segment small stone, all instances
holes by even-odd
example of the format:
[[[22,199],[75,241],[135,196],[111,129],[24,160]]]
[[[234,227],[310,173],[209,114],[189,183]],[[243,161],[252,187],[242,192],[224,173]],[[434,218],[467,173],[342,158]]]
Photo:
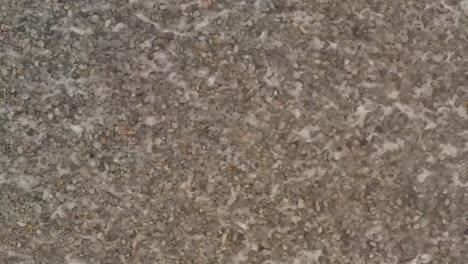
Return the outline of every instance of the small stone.
[[[82,240],[81,239],[77,239],[74,241],[74,245],[76,246],[80,246],[82,244]]]
[[[300,71],[295,71],[293,74],[294,79],[298,79],[301,78],[301,77],[303,73]]]
[[[320,225],[317,229],[317,233],[320,234],[323,232],[323,229]]]
[[[42,206],[38,204],[34,204],[33,208],[35,212],[39,214],[42,213]]]
[[[144,122],[145,124],[146,125],[150,127],[152,127],[156,125],[157,123],[158,125],[158,121],[156,117],[154,116],[150,116],[146,118]]]
[[[109,19],[105,21],[104,25],[106,28],[110,27],[110,26],[112,23],[113,22]]]
[[[324,48],[324,42],[319,39],[320,38],[314,37],[311,42],[311,46],[315,49],[313,50],[320,50]]]
[[[38,47],[43,48],[45,47],[45,45],[44,41],[40,40],[38,41],[36,42],[38,43],[36,43]]]
[[[298,208],[301,209],[305,208],[305,204],[304,200],[300,198],[298,201]]]
[[[155,140],[155,144],[158,145],[158,146],[162,144],[162,140],[160,138],[156,138]]]
[[[93,147],[97,149],[99,149],[103,146],[102,145],[99,141],[97,141],[93,143]]]
[[[152,47],[152,43],[151,40],[147,40],[145,41],[141,44],[140,45],[141,48],[143,49],[147,48],[151,48]]]

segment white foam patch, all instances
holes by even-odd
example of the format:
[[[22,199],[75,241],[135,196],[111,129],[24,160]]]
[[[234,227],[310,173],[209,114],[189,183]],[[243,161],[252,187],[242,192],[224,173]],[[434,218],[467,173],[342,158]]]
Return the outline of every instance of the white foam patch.
[[[58,78],[53,78],[50,76],[44,77],[47,81],[45,89],[47,89],[51,92],[49,94],[45,94],[41,99],[42,100],[52,97],[58,94],[62,91],[56,87],[63,86],[68,96],[72,97],[76,95],[80,95],[87,96],[89,92],[86,88],[93,88],[89,84],[95,83],[95,82],[101,80],[95,77],[74,79],[70,77],[66,76],[61,76]]]
[[[266,72],[264,76],[263,75],[263,80],[268,86],[275,87],[279,87],[281,83],[280,80],[279,76],[276,72],[275,70],[270,67],[268,67]]]
[[[334,85],[334,89],[335,89],[340,93],[338,94],[344,98],[349,98],[351,95],[352,91],[347,84],[347,81],[343,81],[342,83],[338,85]]]
[[[414,120],[422,120],[426,122],[425,130],[429,130],[433,129],[437,127],[437,124],[429,118],[424,115],[424,111],[428,112],[427,111],[427,109],[422,109],[418,111],[418,110],[408,105],[401,104],[400,102],[395,102],[394,105],[398,110],[406,115],[409,119]]]
[[[372,89],[377,88],[382,86],[383,85],[373,82],[364,81],[358,84],[358,85],[364,88],[368,89]]]
[[[227,204],[229,206],[233,204],[237,200],[237,196],[238,196],[240,192],[235,190],[235,188],[231,188],[230,193],[230,198],[228,199]]]
[[[270,194],[270,199],[272,200],[280,193],[279,189],[280,185],[278,184],[274,184],[272,187]]]
[[[460,105],[458,107],[455,105],[459,98],[457,95],[454,95],[453,97],[448,100],[448,105],[450,105],[453,111],[459,116],[464,119],[468,119],[468,115],[466,106]]]
[[[164,52],[154,52],[153,55],[153,60],[149,60],[149,59],[143,56],[135,60],[141,65],[139,70],[132,74],[132,77],[137,76],[143,78],[147,78],[152,73],[169,73],[166,78],[167,81],[181,88],[186,89],[188,84],[183,80],[182,75],[178,74],[174,68],[174,64],[170,61],[169,54]]]
[[[456,113],[462,118],[464,119],[468,119],[468,113],[466,107],[460,106],[455,108]]]
[[[319,263],[319,258],[322,256],[323,252],[322,250],[314,250],[310,251],[303,251],[299,252],[299,253],[293,261],[293,264],[298,264],[307,263],[312,264]]]
[[[18,121],[20,125],[24,127],[28,127],[34,129],[36,129],[37,125],[37,122],[34,120],[24,116],[20,116],[22,117],[19,117],[17,121]]]
[[[455,186],[459,187],[466,188],[468,187],[468,181],[465,183],[460,180],[460,174],[465,176],[466,175],[468,174],[468,163],[466,162],[462,162],[461,164],[456,167],[455,166],[456,172],[453,174],[452,179],[452,180]]]
[[[295,118],[298,119],[300,118],[302,114],[300,110],[296,108],[292,110],[292,112]]]
[[[264,264],[317,264],[321,263],[320,261],[320,257],[323,256],[323,250],[317,249],[319,250],[302,250],[297,253],[296,256],[293,257],[283,261],[267,260],[261,263]]]
[[[217,78],[217,76],[216,75],[212,75],[208,77],[207,80],[207,84],[209,87],[213,87],[215,85]]]
[[[144,120],[145,125],[150,126],[148,127],[152,127],[158,124],[159,122],[155,116],[148,116],[150,117],[146,117],[145,122]]]
[[[82,12],[89,12],[106,11],[112,9],[112,5],[108,3],[103,2],[91,4],[86,6],[86,7],[82,9]]]
[[[146,138],[145,139],[143,143],[145,148],[146,153],[152,153],[152,149],[154,145],[154,143],[151,137],[149,136]]]
[[[463,3],[467,0],[463,0],[460,4],[460,8],[456,5],[451,4],[447,3],[449,0],[441,0],[436,2],[428,1],[426,2],[425,11],[432,8],[439,10],[438,12],[434,13],[431,19],[433,24],[438,27],[445,28],[449,28],[455,26],[459,26],[460,15],[466,14],[466,4]]]
[[[120,23],[116,24],[112,29],[112,32],[116,33],[122,30],[123,29],[127,28],[127,25],[124,23]]]
[[[70,127],[70,129],[76,133],[76,134],[81,135],[81,134],[84,130],[83,127],[79,126],[80,125],[75,125],[71,124]]]
[[[234,264],[238,264],[245,263],[248,259],[248,255],[247,255],[250,250],[250,248],[246,246],[246,247],[237,253],[232,258],[232,263]]]
[[[324,48],[325,47],[325,43],[323,41],[316,37],[314,37],[310,43],[311,46],[316,50],[320,50]]]
[[[4,172],[0,174],[0,184],[8,183],[8,180],[6,178],[6,174],[7,176],[6,172]]]
[[[0,58],[5,57],[11,60],[16,61],[17,61],[24,57],[25,56],[15,51],[10,49],[6,49],[6,52],[0,51]]]
[[[153,21],[143,14],[141,13],[136,13],[135,16],[139,19],[145,23],[147,23],[153,25],[156,29],[157,30],[163,33],[171,33],[178,36],[191,36],[191,34],[184,32],[182,32],[175,30],[167,28],[163,28],[159,23]]]
[[[294,86],[290,88],[292,89],[287,89],[288,94],[289,94],[295,98],[296,99],[298,99],[300,96],[303,90],[303,84],[299,82],[295,82],[292,86]]]
[[[250,125],[254,127],[257,127],[260,123],[260,122],[255,116],[253,113],[249,113],[247,117],[245,117],[245,121]]]
[[[391,115],[393,112],[394,108],[390,106],[384,106],[383,108],[382,106],[383,113],[383,117],[385,117]]]
[[[408,264],[427,264],[431,262],[432,260],[432,256],[428,254],[418,254],[414,259],[407,263]]]
[[[159,23],[153,21],[142,13],[136,13],[135,16],[139,19],[144,22],[152,25],[159,31],[165,33],[171,33],[178,36],[183,37],[189,37],[193,36],[195,32],[201,31],[209,27],[213,22],[215,20],[220,18],[227,19],[229,15],[234,10],[227,9],[223,9],[216,12],[205,12],[202,20],[194,20],[196,21],[188,25],[186,17],[182,16],[179,20],[177,25],[165,28]],[[189,6],[198,4],[198,1],[194,1],[189,3],[179,4],[179,6],[184,13]]]
[[[192,187],[193,178],[193,174],[191,173],[190,172],[187,176],[187,177],[186,181],[182,182],[179,186],[179,188],[185,191],[190,198],[192,198],[193,194]]]
[[[89,264],[86,262],[82,261],[75,258],[71,257],[71,255],[67,255],[66,257],[65,255],[65,264]]]
[[[410,107],[411,106],[401,104],[400,102],[396,102],[394,105],[398,110],[406,115],[407,115],[408,118],[413,120],[419,118],[421,118],[420,114],[416,113],[414,108]]]
[[[19,254],[11,250],[2,247],[1,249],[0,247],[0,254],[1,258],[0,260],[2,264],[34,264],[36,263],[31,256],[27,255]],[[1,260],[3,260],[8,260],[5,262]]]
[[[391,90],[388,94],[387,92],[388,99],[389,98],[394,100],[398,98],[400,93],[398,92],[400,91],[394,90],[392,92]]]
[[[397,139],[396,142],[386,141],[384,142],[382,146],[378,147],[378,153],[381,155],[387,152],[397,151],[398,150],[404,147],[405,143],[405,141],[401,139]]]
[[[91,35],[93,34],[93,30],[90,28],[83,28],[85,29],[75,27],[71,27],[69,28],[68,29],[68,30],[79,35]]]
[[[301,176],[297,177],[292,177],[288,178],[285,182],[287,184],[300,183],[309,181],[315,178],[317,174],[317,170],[314,168],[309,168],[311,169],[307,169],[303,172]],[[316,178],[320,178],[320,176],[319,176]]]
[[[18,187],[22,188],[24,190],[29,191],[33,189],[34,187],[38,186],[39,182],[37,178],[32,176],[22,175],[10,181],[16,183]]]
[[[440,145],[441,149],[442,149],[441,154],[452,157],[456,157],[458,153],[458,149],[449,143],[450,144],[442,144]]]
[[[422,96],[432,96],[433,90],[432,85],[431,87],[431,82],[427,82],[423,84],[422,87],[416,88],[415,90],[416,96],[414,97],[418,98]]]
[[[384,237],[384,231],[382,225],[378,222],[366,231],[365,236],[369,239],[375,241],[381,241]]]
[[[428,171],[427,169],[423,168],[421,173],[418,174],[417,177],[418,182],[423,183],[428,177],[432,175],[432,172]]]
[[[67,217],[67,215],[64,209],[72,210],[72,209],[76,207],[77,204],[74,202],[66,202],[61,205],[57,207],[57,208],[51,215],[51,219],[63,218]]]
[[[364,105],[360,105],[356,110],[354,114],[353,113],[354,121],[353,126],[357,126],[362,127],[364,126],[364,123],[368,113],[372,112],[366,108]]]
[[[261,42],[265,42],[267,40],[268,36],[268,31],[261,31],[263,32],[259,35],[259,39]]]
[[[310,26],[311,24],[315,19],[315,17],[309,13],[305,11],[300,10],[296,10],[298,11],[291,12],[287,14],[288,17],[291,22],[297,26],[306,27]]]
[[[313,141],[311,134],[312,133],[320,131],[320,127],[310,125],[303,128],[299,131],[296,131],[296,134],[303,140],[308,143]]]
[[[37,177],[32,176],[28,175],[14,175],[7,178],[7,173],[2,173],[4,174],[0,174],[0,184],[11,184],[17,186],[17,187],[22,189],[27,192],[32,191],[32,189],[39,185],[39,181]]]
[[[464,14],[468,16],[468,0],[464,0],[460,2],[460,7]]]
[[[211,12],[205,15],[202,21],[198,22],[199,23],[194,23],[195,25],[193,29],[193,31],[195,31],[197,32],[202,30],[209,26],[212,22],[214,20],[221,18],[227,19],[232,11],[233,10],[226,9],[224,9],[218,12]]]

